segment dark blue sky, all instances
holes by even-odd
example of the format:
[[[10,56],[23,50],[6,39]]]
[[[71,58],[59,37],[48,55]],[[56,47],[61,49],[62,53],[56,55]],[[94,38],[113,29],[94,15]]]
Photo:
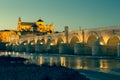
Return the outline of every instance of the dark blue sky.
[[[119,26],[120,24],[120,0],[0,0],[0,30],[9,29],[16,29],[17,27],[18,16],[19,17],[21,17],[22,21],[34,22],[41,18],[47,24],[54,23],[55,29],[56,30],[60,30],[60,31],[64,30],[64,26],[69,26],[71,30],[76,30],[80,27],[83,29],[89,28],[104,27],[115,26]]]

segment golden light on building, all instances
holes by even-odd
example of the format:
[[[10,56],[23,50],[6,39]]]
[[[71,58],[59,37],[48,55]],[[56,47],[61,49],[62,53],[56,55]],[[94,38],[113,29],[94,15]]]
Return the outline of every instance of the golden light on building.
[[[104,45],[104,43],[102,42],[100,42],[100,45]]]
[[[51,46],[55,45],[55,44],[51,42],[50,44]]]
[[[27,43],[24,43],[24,45],[27,45]]]
[[[109,38],[108,36],[104,36],[104,41],[106,45]]]
[[[53,24],[48,25],[48,23],[46,26],[43,20],[39,19],[38,21],[34,22],[22,22],[21,18],[19,16],[18,23],[18,29],[17,27],[18,31],[34,31],[43,32],[50,33],[54,33],[54,29]]]
[[[16,32],[17,31],[11,30],[4,30],[0,31],[0,38],[2,42],[10,42],[19,38],[19,37]]]

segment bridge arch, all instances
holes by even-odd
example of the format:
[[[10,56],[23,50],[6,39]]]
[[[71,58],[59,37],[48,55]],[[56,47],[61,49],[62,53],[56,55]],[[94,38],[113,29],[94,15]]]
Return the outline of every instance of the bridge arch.
[[[78,36],[73,36],[70,41],[70,45],[73,49],[75,43],[78,42],[80,42],[80,40]]]
[[[51,39],[48,38],[46,43],[51,43]]]
[[[40,40],[39,38],[36,43],[37,44],[45,44],[45,40],[43,39]]]
[[[120,43],[120,41],[119,37],[114,35],[115,36],[110,36],[107,42],[107,44],[108,46],[117,47],[117,44]]]
[[[106,54],[109,55],[117,55],[117,46],[119,42],[120,44],[120,40],[118,36],[114,35],[113,35],[109,37],[107,41],[106,50]]]
[[[55,40],[55,43],[57,46],[61,43],[65,43],[66,42],[66,38],[64,36],[60,37],[59,37],[53,40]]]
[[[89,47],[93,47],[92,46],[97,39],[101,37],[97,32],[95,32],[91,31],[93,32],[88,33],[87,44]]]
[[[41,38],[43,39],[39,39],[43,42],[45,43],[43,44],[46,44],[48,40],[47,38]]]
[[[43,39],[38,39],[37,41],[38,43],[41,42],[44,44],[46,44],[47,40],[48,39],[41,38]]]
[[[61,37],[60,36],[57,40],[57,45],[59,45],[61,43],[65,43],[64,39]]]
[[[35,44],[35,40],[31,40],[28,44],[33,45]]]
[[[26,40],[22,42],[21,45],[25,45],[24,46],[28,44],[28,41]]]
[[[101,37],[100,40],[100,45],[105,45],[105,42],[103,37]]]

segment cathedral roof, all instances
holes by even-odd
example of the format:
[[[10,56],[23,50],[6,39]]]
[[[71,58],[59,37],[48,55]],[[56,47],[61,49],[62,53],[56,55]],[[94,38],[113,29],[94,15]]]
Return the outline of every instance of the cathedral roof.
[[[21,22],[21,25],[30,25],[34,24],[34,22]]]

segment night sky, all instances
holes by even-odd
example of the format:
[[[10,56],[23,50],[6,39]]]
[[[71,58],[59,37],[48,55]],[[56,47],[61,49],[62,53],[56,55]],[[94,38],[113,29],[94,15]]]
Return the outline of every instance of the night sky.
[[[71,30],[78,30],[80,26],[83,29],[101,27],[120,26],[120,0],[0,0],[0,30],[11,29],[17,29],[17,22],[19,17],[21,17],[22,21],[25,22],[35,22],[39,19],[41,19],[47,24],[55,23],[54,24],[54,26],[56,31],[60,31],[64,30],[64,27],[68,25]]]

